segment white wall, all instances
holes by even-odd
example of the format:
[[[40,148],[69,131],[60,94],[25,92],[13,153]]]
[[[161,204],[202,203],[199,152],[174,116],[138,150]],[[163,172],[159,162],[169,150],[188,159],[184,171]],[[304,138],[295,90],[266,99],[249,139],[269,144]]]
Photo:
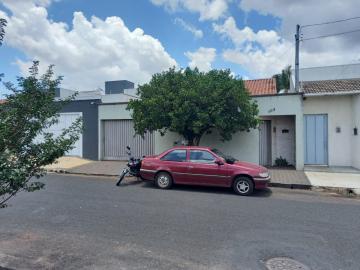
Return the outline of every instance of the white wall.
[[[99,105],[98,109],[99,111],[99,120],[103,120],[122,119],[132,119],[131,115],[131,111],[126,110],[127,104],[113,104],[109,105]]]
[[[279,133],[283,127],[287,127],[295,133],[288,134],[289,140],[295,141],[289,137],[296,136],[296,155],[295,154],[295,146],[290,144],[290,148],[286,149],[288,143],[279,135],[278,142],[280,151],[292,164],[296,164],[296,168],[299,170],[303,169],[303,129],[302,124],[303,120],[302,109],[302,95],[290,95],[268,96],[254,98],[259,107],[259,115],[263,118],[267,116],[287,116],[294,115],[290,118],[295,119],[296,129],[293,121],[291,125],[289,117],[279,117]],[[200,144],[204,146],[216,147],[225,153],[232,155],[240,160],[259,163],[259,130],[257,129],[248,132],[241,132],[234,134],[231,141],[222,142],[218,134],[214,133],[203,137]],[[181,136],[175,133],[167,133],[163,138],[158,132],[155,136],[155,152],[158,154],[172,147],[175,141],[182,140]],[[286,137],[286,134],[280,134]]]
[[[213,147],[218,149],[227,154],[231,155],[240,160],[245,161],[252,162],[258,164],[259,162],[259,133],[258,129],[254,129],[249,132],[239,132],[233,135],[232,140],[224,142],[221,141],[220,137],[217,132],[213,132],[212,134],[204,135],[200,141],[200,145],[204,146]],[[174,146],[174,142],[183,140],[181,136],[172,132],[170,132],[163,136],[156,132],[155,139],[155,149],[156,155]]]
[[[353,126],[353,128],[358,128],[358,134],[357,136],[353,135],[353,140],[352,145],[353,143],[352,162],[352,166],[356,168],[360,169],[360,93],[359,95],[353,96],[352,103]]]
[[[329,166],[352,166],[352,155],[353,147],[352,143],[353,121],[352,100],[352,96],[323,96],[319,97],[307,97],[304,103],[304,114],[328,114],[328,144]],[[336,127],[341,127],[341,133],[336,133]]]
[[[278,116],[286,116],[293,115],[295,118],[295,165],[297,170],[302,170],[304,166],[304,149],[303,142],[304,144],[303,129],[303,108],[302,95],[298,94],[294,94],[290,95],[285,95],[269,96],[259,97],[253,98],[257,101],[259,108],[259,115],[264,119],[268,119],[265,117]],[[272,120],[274,118],[268,118]]]
[[[343,65],[327,66],[319,67],[301,68],[299,71],[299,81],[313,81],[326,80],[347,79],[360,78],[360,64],[349,64],[347,65]],[[292,69],[291,82],[291,90],[294,91],[294,81],[295,73]]]
[[[295,116],[274,116],[272,117],[262,117],[263,120],[271,120],[271,134],[272,144],[271,148],[272,158],[272,164],[275,165],[275,160],[281,156],[287,160],[291,165],[295,165],[296,163],[295,140],[295,136],[296,132],[295,127]],[[290,133],[281,133],[285,128]]]

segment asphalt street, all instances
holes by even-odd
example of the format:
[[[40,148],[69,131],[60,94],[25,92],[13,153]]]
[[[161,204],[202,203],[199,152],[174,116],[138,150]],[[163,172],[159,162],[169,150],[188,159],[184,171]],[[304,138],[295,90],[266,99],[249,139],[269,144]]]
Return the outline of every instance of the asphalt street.
[[[268,259],[280,257],[292,258],[311,269],[337,270],[360,269],[360,200],[337,197],[309,191],[297,191],[275,188],[257,193],[251,197],[243,197],[235,195],[228,189],[193,187],[176,187],[171,190],[159,190],[150,183],[134,183],[116,187],[115,179],[61,175],[50,175],[45,178],[46,189],[35,193],[22,193],[15,197],[8,208],[0,210],[0,268],[19,269],[245,269],[266,269],[265,264]]]

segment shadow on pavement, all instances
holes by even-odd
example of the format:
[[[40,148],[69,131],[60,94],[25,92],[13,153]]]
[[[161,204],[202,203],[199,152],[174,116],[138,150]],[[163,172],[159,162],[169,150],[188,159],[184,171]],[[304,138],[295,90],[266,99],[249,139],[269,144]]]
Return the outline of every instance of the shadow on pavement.
[[[239,196],[240,195],[235,194],[233,190],[231,188],[221,187],[200,186],[184,185],[175,185],[170,189],[173,191],[179,191],[179,192],[183,191],[196,192],[207,193],[222,194],[226,194],[230,195]],[[268,189],[260,190],[255,190],[251,197],[269,197],[273,194],[270,188],[266,188]],[[158,189],[160,189],[159,188],[155,186],[155,184],[149,181],[143,181],[143,185],[141,187],[145,188]]]

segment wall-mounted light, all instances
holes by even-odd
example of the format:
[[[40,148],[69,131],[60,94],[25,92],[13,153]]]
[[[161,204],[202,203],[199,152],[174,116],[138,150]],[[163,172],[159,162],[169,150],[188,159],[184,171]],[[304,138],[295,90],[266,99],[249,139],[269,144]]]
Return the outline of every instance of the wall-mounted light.
[[[352,130],[354,131],[354,135],[357,136],[358,134],[358,128],[356,127]]]
[[[341,127],[336,127],[336,133],[341,133]]]

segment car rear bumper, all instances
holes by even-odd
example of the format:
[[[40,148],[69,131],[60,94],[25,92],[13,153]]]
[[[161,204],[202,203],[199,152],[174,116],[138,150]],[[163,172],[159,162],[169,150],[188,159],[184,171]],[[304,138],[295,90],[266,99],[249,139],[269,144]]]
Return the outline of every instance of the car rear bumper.
[[[265,178],[254,178],[255,188],[256,189],[262,189],[267,188],[271,180],[271,177],[269,176]]]

